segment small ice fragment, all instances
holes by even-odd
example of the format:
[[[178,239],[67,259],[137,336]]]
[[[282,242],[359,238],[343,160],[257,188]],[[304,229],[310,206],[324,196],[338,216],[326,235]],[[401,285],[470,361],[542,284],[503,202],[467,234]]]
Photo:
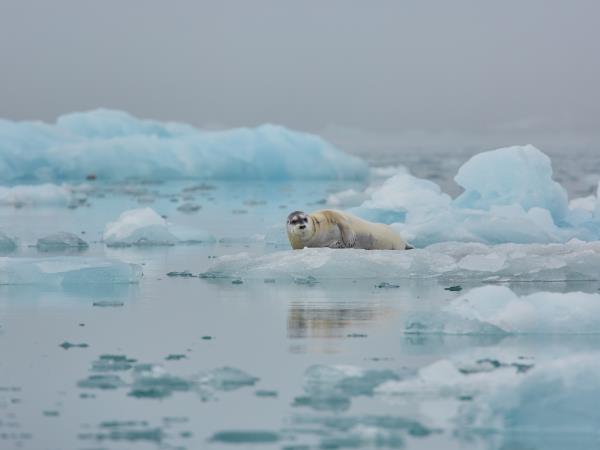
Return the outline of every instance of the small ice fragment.
[[[119,376],[111,374],[104,375],[91,375],[87,378],[78,382],[78,386],[82,388],[99,389],[107,390],[108,389],[116,389],[125,386],[126,384]]]
[[[234,431],[221,431],[214,434],[210,440],[214,442],[219,442],[229,444],[265,444],[278,442],[280,440],[280,436],[276,433],[268,431],[251,430],[247,431],[236,430]]]
[[[72,348],[85,348],[89,347],[89,345],[85,343],[81,343],[75,344],[77,343],[72,343],[65,341],[59,345],[61,347],[66,350],[68,350]]]
[[[177,210],[184,213],[191,213],[196,212],[202,208],[201,205],[199,205],[195,203],[190,202],[186,202],[177,207]]]
[[[170,277],[182,277],[186,278],[191,277],[197,277],[197,276],[188,271],[176,272],[178,271],[171,271],[173,272],[168,272],[166,275]]]
[[[120,307],[124,306],[124,302],[116,301],[95,301],[97,302],[93,302],[93,306],[96,307]]]
[[[375,285],[376,288],[385,289],[396,288],[400,288],[400,285],[398,284],[387,282],[380,282],[379,284]]]
[[[444,288],[444,290],[455,292],[461,291],[463,289],[462,286],[458,285],[454,285],[456,286],[452,286]]]
[[[91,370],[97,372],[127,371],[132,368],[137,361],[124,355],[103,354],[99,356],[98,360],[92,362],[92,366]]]
[[[70,249],[82,250],[88,248],[88,243],[73,233],[67,232],[58,232],[37,240],[36,246],[39,251],[47,252],[56,251],[60,251]]]
[[[182,359],[186,359],[188,357],[184,354],[170,354],[164,359],[170,361],[172,361],[170,360],[177,361]]]

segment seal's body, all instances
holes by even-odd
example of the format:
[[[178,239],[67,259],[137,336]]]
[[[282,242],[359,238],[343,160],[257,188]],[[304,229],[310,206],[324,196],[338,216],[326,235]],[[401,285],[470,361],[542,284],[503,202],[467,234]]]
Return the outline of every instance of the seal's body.
[[[297,210],[288,216],[287,225],[288,238],[293,249],[300,249],[307,247],[352,248],[371,250],[398,250],[413,249],[388,225],[369,222],[347,213],[334,210],[322,210],[307,214]]]

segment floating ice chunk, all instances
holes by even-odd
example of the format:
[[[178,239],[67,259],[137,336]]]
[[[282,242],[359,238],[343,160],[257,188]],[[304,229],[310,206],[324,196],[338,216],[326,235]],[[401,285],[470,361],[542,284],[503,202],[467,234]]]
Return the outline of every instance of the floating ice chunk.
[[[107,245],[112,246],[151,245],[174,245],[178,240],[168,229],[166,220],[150,208],[141,208],[123,212],[115,222],[111,222],[106,225],[104,233],[104,241]]]
[[[12,238],[6,235],[4,232],[0,231],[0,252],[7,252],[15,250],[17,248],[17,244],[15,240]]]
[[[552,179],[552,168],[550,158],[531,145],[509,147],[481,153],[474,156],[461,167],[454,180],[466,190],[454,202],[457,207],[465,208],[488,209],[492,206],[509,205],[520,205],[526,210],[536,207],[548,210],[556,222],[563,220],[568,209],[567,193],[563,187]]]
[[[134,367],[133,375],[134,380],[128,395],[137,398],[156,398],[160,399],[170,396],[174,392],[189,391],[194,389],[195,385],[194,381],[168,374],[163,367],[152,364],[139,364]]]
[[[319,137],[311,134],[292,131],[280,126],[264,125],[254,129],[242,128],[223,131],[205,131],[183,124],[141,120],[123,112],[106,110],[61,115],[55,123],[0,121],[0,178],[6,182],[16,181],[81,180],[91,174],[99,180],[121,180],[133,177],[151,179],[231,179],[235,180],[264,179],[365,179],[368,175],[368,167],[364,161],[340,151]]]
[[[271,278],[292,282],[297,279],[313,279],[317,282],[333,279],[384,279],[388,281],[410,278],[438,278],[446,280],[509,281],[538,281],[599,280],[600,274],[597,269],[600,265],[600,242],[590,242],[572,241],[566,244],[505,244],[494,246],[454,243],[436,244],[427,248],[400,252],[318,248],[277,252],[259,256],[243,253],[219,257],[200,277],[207,278],[252,279],[261,280]]]
[[[134,246],[157,245],[173,245],[177,243],[189,243],[214,242],[215,238],[203,230],[177,225],[170,224],[151,208],[141,208],[123,212],[116,221],[107,224],[104,233],[104,242],[109,246]]]
[[[600,294],[591,294],[579,292],[563,293],[541,292],[520,297],[508,288],[503,286],[486,286],[480,288],[476,288],[453,300],[438,313],[413,315],[408,318],[406,324],[406,331],[410,333],[484,334],[508,333],[543,334],[600,334]]]
[[[91,284],[110,284],[137,283],[142,275],[141,266],[108,259],[75,257],[35,258],[22,258],[0,257],[0,284],[9,285],[36,284],[65,286]]]
[[[466,370],[463,361],[441,360],[421,369],[415,378],[387,382],[376,389],[381,396],[397,401],[410,400],[420,405],[419,411],[428,424],[449,429],[459,428],[463,433],[468,430],[494,430],[500,432],[521,431],[534,432],[553,432],[564,431],[595,434],[600,424],[600,413],[597,407],[600,386],[597,375],[600,368],[600,355],[594,353],[569,356],[546,361],[537,362],[526,370],[522,370],[519,362],[498,360],[495,368],[473,372]],[[441,400],[446,407],[439,408]]]
[[[40,185],[22,185],[7,187],[0,186],[0,205],[19,207],[34,205],[67,205],[71,200],[72,194],[68,188],[64,186],[60,186],[53,184],[44,184]],[[2,153],[0,148],[0,154]]]
[[[51,251],[60,251],[70,249],[82,250],[88,248],[88,243],[73,233],[65,232],[58,232],[45,237],[38,239],[36,246],[38,250],[46,252]]]

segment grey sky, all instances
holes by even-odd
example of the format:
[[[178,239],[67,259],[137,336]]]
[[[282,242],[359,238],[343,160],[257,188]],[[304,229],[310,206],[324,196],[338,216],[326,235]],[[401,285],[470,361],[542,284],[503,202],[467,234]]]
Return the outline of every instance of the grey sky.
[[[198,125],[216,124],[227,126],[250,125],[271,122],[311,131],[346,128],[393,134],[419,129],[425,132],[488,133],[534,132],[595,134],[600,121],[600,2],[596,1],[363,1],[134,1],[0,1],[0,118],[52,120],[61,113],[104,106],[129,111],[138,116],[189,122]]]

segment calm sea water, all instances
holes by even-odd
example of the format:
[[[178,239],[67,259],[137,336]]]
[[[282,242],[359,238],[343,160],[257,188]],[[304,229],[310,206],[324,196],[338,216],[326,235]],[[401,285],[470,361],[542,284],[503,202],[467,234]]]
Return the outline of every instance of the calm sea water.
[[[241,252],[257,254],[282,250],[259,241],[255,236],[283,222],[292,209],[319,209],[328,193],[361,185],[338,183],[233,184],[217,182],[215,190],[194,195],[202,209],[190,215],[176,211],[185,183],[142,185],[136,195],[120,193],[89,199],[89,205],[76,208],[0,208],[0,229],[20,237],[24,245],[11,257],[41,256],[37,250],[26,245],[53,231],[73,231],[88,241],[91,248],[77,255],[104,256],[144,265],[144,276],[139,284],[104,287],[84,286],[72,289],[0,286],[0,449],[217,449],[228,448],[289,449],[324,448],[539,449],[594,446],[596,437],[584,434],[504,433],[454,426],[434,427],[429,419],[450,407],[445,400],[426,398],[403,402],[377,393],[375,387],[383,381],[396,379],[443,358],[475,351],[493,360],[510,351],[532,361],[600,349],[600,336],[411,336],[403,333],[403,319],[412,312],[436,310],[460,294],[435,281],[406,282],[393,289],[377,288],[382,279],[310,284],[285,284],[275,280],[236,283],[226,280],[166,276],[171,271],[189,271],[195,275],[207,269],[216,256]],[[99,242],[104,225],[124,210],[147,205],[177,223],[202,227],[224,240],[216,244],[145,248],[109,249]],[[587,195],[593,188],[593,174],[600,172],[596,160],[564,158],[554,167],[573,195]],[[418,174],[449,186],[461,158],[432,154],[400,160]],[[514,285],[517,293],[586,291],[595,293],[600,285],[592,282]],[[345,380],[326,368],[337,366],[353,366]],[[463,293],[476,286],[466,283]],[[76,345],[64,349],[63,342]]]

